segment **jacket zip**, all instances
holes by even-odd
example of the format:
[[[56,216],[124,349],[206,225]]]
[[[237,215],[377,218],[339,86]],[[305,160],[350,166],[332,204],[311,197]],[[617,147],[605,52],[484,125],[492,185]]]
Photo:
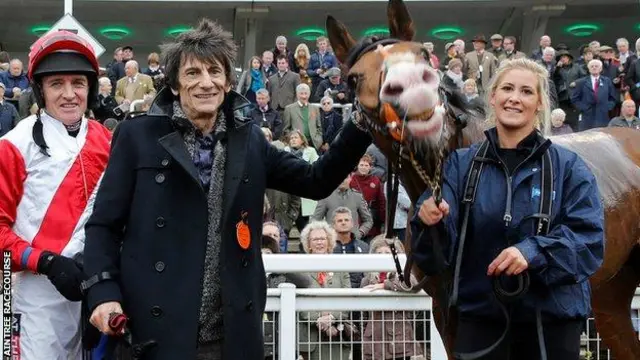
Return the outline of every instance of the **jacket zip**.
[[[496,155],[498,158],[504,172],[507,183],[507,196],[505,212],[503,218],[504,223],[505,221],[505,227],[509,227],[512,220],[512,183],[513,177],[510,175],[505,163],[500,157],[496,150]],[[534,148],[532,152],[520,163],[514,168],[513,173],[516,174],[521,165],[529,161],[537,151],[537,148]]]

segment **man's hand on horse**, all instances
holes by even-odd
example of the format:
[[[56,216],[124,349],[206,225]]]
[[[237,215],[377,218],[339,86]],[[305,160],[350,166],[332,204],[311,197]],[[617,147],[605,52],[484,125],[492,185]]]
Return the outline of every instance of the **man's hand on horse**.
[[[449,215],[449,207],[448,203],[444,200],[442,200],[439,206],[436,205],[433,196],[424,201],[420,208],[419,213],[419,217],[424,224],[431,226],[438,223],[443,217]]]
[[[503,250],[491,263],[488,268],[487,275],[490,276],[498,276],[504,273],[509,276],[517,275],[528,269],[528,262],[517,248],[512,246]]]

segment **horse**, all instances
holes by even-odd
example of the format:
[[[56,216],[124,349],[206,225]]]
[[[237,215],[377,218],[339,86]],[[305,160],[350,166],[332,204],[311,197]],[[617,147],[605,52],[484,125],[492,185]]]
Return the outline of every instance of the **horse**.
[[[391,170],[399,174],[408,193],[414,204],[422,193],[429,188],[436,193],[442,180],[440,174],[443,161],[450,152],[484,139],[484,112],[480,109],[470,109],[461,99],[460,94],[445,87],[441,82],[438,72],[429,65],[430,54],[420,43],[413,41],[415,30],[409,11],[402,0],[390,0],[386,6],[390,34],[388,38],[366,37],[357,42],[343,24],[331,16],[327,16],[326,27],[329,41],[338,59],[348,69],[347,81],[352,93],[354,114],[371,134],[376,145],[389,160]],[[550,137],[552,141],[573,151],[583,158],[596,177],[605,211],[605,252],[603,266],[590,278],[592,305],[596,327],[604,343],[618,360],[640,359],[640,342],[635,336],[630,316],[630,304],[640,280],[640,229],[638,221],[640,217],[640,131],[617,128],[603,128],[569,135]],[[452,281],[450,272],[427,277],[416,267],[408,264],[412,272],[420,281],[420,285],[434,300],[434,318],[450,359],[452,359],[456,328],[456,312],[441,311],[446,301],[438,290]],[[405,245],[409,262],[411,258],[410,234],[406,236]]]

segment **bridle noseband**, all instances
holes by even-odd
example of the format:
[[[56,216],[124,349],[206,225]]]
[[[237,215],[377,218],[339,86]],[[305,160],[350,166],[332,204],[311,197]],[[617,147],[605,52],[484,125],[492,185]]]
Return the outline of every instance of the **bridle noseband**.
[[[385,237],[393,257],[399,279],[404,289],[408,291],[414,291],[423,287],[427,280],[425,276],[418,284],[412,285],[410,280],[413,258],[409,255],[403,271],[400,264],[395,243],[397,238],[393,233],[393,226],[397,202],[399,183],[399,175],[402,171],[402,159],[408,160],[426,186],[430,188],[437,205],[442,201],[441,183],[442,165],[444,158],[444,144],[438,147],[434,176],[430,176],[419,162],[406,140],[404,132],[407,118],[401,119],[390,104],[384,104],[379,100],[376,108],[372,114],[360,105],[357,94],[357,79],[349,84],[353,86],[354,95],[352,116],[360,117],[366,124],[368,130],[373,138],[374,130],[391,142],[391,150],[398,155],[396,164],[388,156],[388,180],[386,185],[388,199],[387,203],[385,225],[386,232]],[[345,64],[351,68],[367,53],[382,46],[395,44],[400,42],[400,40],[389,38],[379,38],[374,36],[366,38],[350,50]],[[467,120],[464,114],[456,114],[447,101],[447,90],[442,86],[437,90],[448,116],[455,118],[458,140],[458,146],[462,146],[462,130],[466,125]],[[387,67],[380,73],[379,94],[387,74]],[[374,119],[384,119],[387,126],[380,125]]]

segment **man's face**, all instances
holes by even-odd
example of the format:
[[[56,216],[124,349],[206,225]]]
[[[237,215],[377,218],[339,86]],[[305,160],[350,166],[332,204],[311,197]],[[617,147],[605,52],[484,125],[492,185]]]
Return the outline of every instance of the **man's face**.
[[[502,40],[497,39],[495,40],[491,40],[492,46],[495,49],[497,49],[501,47],[503,42]]]
[[[122,58],[125,62],[126,61],[133,59],[133,51],[130,49],[125,49],[127,50],[123,50],[122,54]]]
[[[480,41],[475,41],[474,43],[473,41],[473,46],[476,51],[480,51],[485,49],[485,43]]]
[[[619,43],[617,46],[619,53],[627,53],[629,49],[629,47],[627,43]]]
[[[134,65],[132,64],[126,64],[125,67],[125,72],[126,76],[130,77],[134,77],[137,73],[138,71]]]
[[[56,119],[66,124],[72,124],[80,120],[87,109],[88,103],[89,84],[87,76],[74,74],[57,74],[43,77],[42,84],[46,112]]]
[[[262,59],[264,66],[268,66],[272,64],[273,60],[273,53],[270,51],[265,51],[263,54]]]
[[[281,52],[285,51],[287,43],[285,42],[287,41],[280,40],[276,42],[276,48]]]
[[[602,68],[601,64],[596,62],[592,62],[594,63],[589,63],[588,67],[590,74],[594,76],[598,76],[601,72]]]
[[[112,89],[112,86],[110,82],[104,82],[104,83],[100,85],[100,90],[99,88],[100,93],[106,94],[110,94]]]
[[[287,71],[288,69],[288,61],[285,59],[278,59],[277,63],[278,71],[283,72]]]
[[[263,93],[261,93],[256,95],[256,100],[258,105],[263,108],[267,106],[270,99],[269,96]]]
[[[305,104],[308,102],[310,94],[308,90],[304,89],[303,90],[297,91],[297,98],[301,103]]]
[[[350,215],[345,213],[339,213],[335,215],[334,220],[333,226],[337,233],[341,233],[342,234],[351,232],[353,228],[353,224],[352,219]]]
[[[320,52],[324,52],[328,49],[327,48],[328,45],[326,40],[321,40],[317,42],[317,47]]]
[[[205,118],[215,116],[224,100],[226,95],[230,90],[229,80],[226,76],[224,68],[220,62],[214,59],[213,63],[206,63],[194,58],[190,58],[182,62],[179,72],[179,89],[177,89],[179,94],[181,106],[189,119]]]
[[[123,60],[123,52],[122,50],[118,50],[114,55],[114,60],[118,62]]]
[[[551,40],[549,36],[542,36],[540,40],[540,45],[542,48],[549,47],[551,44]]]
[[[601,53],[602,58],[605,60],[610,60],[612,59],[614,55],[613,50],[607,50]]]
[[[9,71],[12,76],[17,76],[21,75],[23,70],[23,66],[21,62],[19,61],[15,61],[15,60],[10,62],[10,66]]]
[[[549,52],[545,52],[543,55],[543,60],[548,63],[552,61],[553,61],[554,55],[554,54]]]
[[[628,117],[634,116],[635,110],[635,103],[631,101],[625,101],[622,105],[621,112],[623,116]]]
[[[340,84],[340,79],[341,79],[340,75],[335,75],[337,76],[332,76],[330,77],[330,81],[333,85],[337,85]]]
[[[505,39],[503,42],[503,46],[505,51],[512,52],[515,50],[515,45],[513,41],[509,39]]]

